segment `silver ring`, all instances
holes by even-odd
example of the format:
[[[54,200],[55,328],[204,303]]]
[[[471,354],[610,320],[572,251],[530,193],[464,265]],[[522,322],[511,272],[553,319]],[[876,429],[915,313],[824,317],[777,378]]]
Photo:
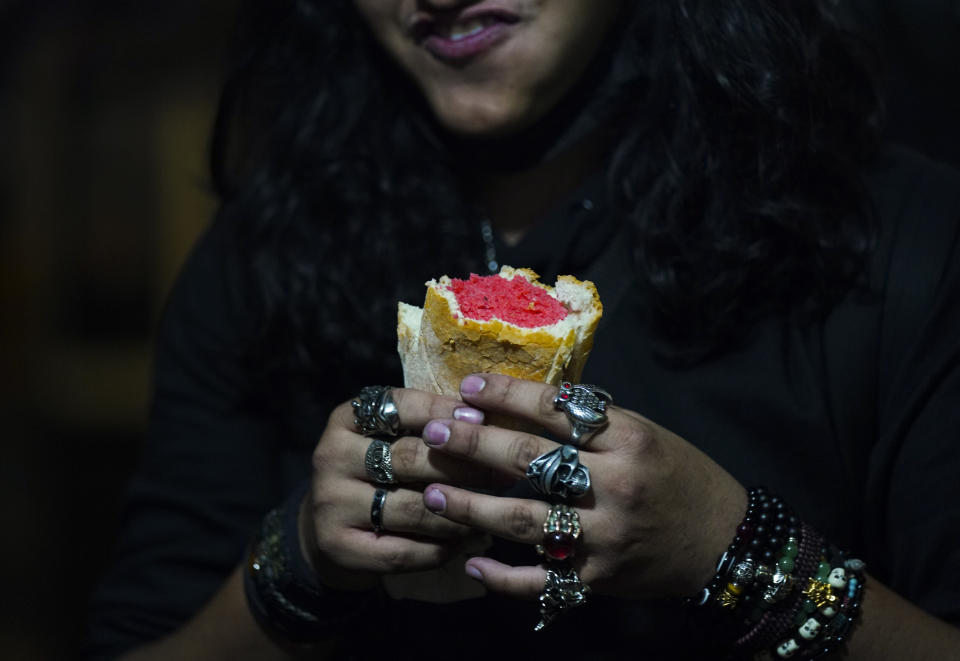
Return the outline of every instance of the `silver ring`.
[[[370,514],[371,523],[374,531],[379,533],[384,531],[383,522],[383,513],[384,505],[387,493],[386,489],[378,488],[375,492],[371,505]]]
[[[362,388],[357,398],[351,402],[354,412],[354,423],[363,435],[385,435],[394,437],[398,435],[400,426],[399,413],[388,386],[367,386]]]
[[[373,438],[365,453],[365,467],[367,475],[374,484],[383,485],[389,485],[397,483],[393,470],[391,447],[389,443],[379,438]]]
[[[530,463],[526,472],[526,476],[535,490],[542,495],[559,497],[565,499],[569,497],[577,498],[583,495],[590,487],[591,483],[589,468],[579,463],[579,452],[575,445],[568,444],[540,456]]]
[[[606,412],[607,406],[613,402],[613,396],[603,389],[593,385],[563,382],[558,393],[553,400],[555,409],[564,411],[572,425],[571,442],[575,445],[581,445],[593,434],[607,424],[608,420]]]
[[[575,569],[568,566],[555,569],[548,569],[544,588],[539,598],[540,608],[540,622],[534,627],[534,631],[540,631],[565,610],[585,604],[590,588],[581,581]]]

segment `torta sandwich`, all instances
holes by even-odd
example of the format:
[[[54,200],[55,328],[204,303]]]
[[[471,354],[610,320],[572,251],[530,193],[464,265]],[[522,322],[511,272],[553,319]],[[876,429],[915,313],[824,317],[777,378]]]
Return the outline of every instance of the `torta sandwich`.
[[[560,275],[554,287],[540,283],[538,274],[529,269],[519,269],[503,266],[498,274],[487,276],[472,275],[465,281],[444,276],[428,282],[423,309],[400,302],[398,312],[398,348],[402,362],[406,387],[457,396],[461,379],[473,372],[490,372],[554,384],[564,381],[578,381],[593,344],[593,336],[602,314],[602,307],[594,283]]]

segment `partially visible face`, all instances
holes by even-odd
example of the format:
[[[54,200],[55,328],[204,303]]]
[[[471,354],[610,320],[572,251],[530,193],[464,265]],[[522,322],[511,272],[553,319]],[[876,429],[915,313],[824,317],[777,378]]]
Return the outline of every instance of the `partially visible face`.
[[[487,137],[508,135],[531,125],[541,118],[573,87],[612,30],[623,0],[352,0],[380,43],[421,90],[438,121],[450,131],[466,136]]]

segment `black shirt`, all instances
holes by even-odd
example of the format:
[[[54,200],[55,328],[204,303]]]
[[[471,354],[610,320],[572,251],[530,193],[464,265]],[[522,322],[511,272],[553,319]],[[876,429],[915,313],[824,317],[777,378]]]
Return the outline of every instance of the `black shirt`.
[[[658,361],[639,290],[630,286],[628,250],[598,200],[579,194],[563,203],[513,248],[498,244],[501,263],[534,268],[549,282],[560,272],[595,280],[606,310],[582,380],[607,387],[620,405],[639,412],[701,448],[745,485],[767,485],[835,543],[867,561],[869,572],[924,609],[960,624],[960,305],[960,174],[911,153],[890,149],[869,179],[884,230],[870,275],[875,297],[848,297],[821,324],[796,324],[787,316],[762,321],[743,346],[686,369]],[[330,408],[353,395],[334,384],[318,384],[320,409],[275,411],[258,405],[258,387],[246,358],[258,332],[258,320],[229,294],[227,228],[215,225],[195,248],[169,302],[159,334],[154,401],[142,465],[133,481],[114,563],[96,595],[91,608],[90,654],[107,656],[170,632],[194,615],[240,561],[260,518],[309,473],[309,455]],[[577,658],[684,658],[709,649],[709,639],[676,603],[635,603],[595,597],[551,633],[533,635],[537,606],[493,596],[446,606],[396,601],[374,622],[367,622],[351,649],[354,657],[381,657],[388,649],[420,657],[515,658],[554,653]],[[532,549],[498,545],[495,552],[516,563],[536,564]],[[391,372],[381,382],[401,382]]]

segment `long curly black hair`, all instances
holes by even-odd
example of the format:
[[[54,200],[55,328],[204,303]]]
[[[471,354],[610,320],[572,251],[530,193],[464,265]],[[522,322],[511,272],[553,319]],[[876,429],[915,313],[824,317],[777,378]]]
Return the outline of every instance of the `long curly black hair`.
[[[678,352],[701,356],[729,345],[759,318],[793,309],[822,314],[861,278],[876,235],[862,188],[860,172],[876,141],[881,109],[868,66],[831,13],[831,0],[657,0],[636,4],[618,47],[632,62],[639,82],[619,102],[622,127],[607,167],[611,206],[629,225],[635,237],[639,287],[647,288],[655,326]],[[223,91],[214,138],[213,178],[222,203],[219,221],[234,225],[240,259],[248,280],[242,295],[253,298],[264,324],[259,362],[268,372],[350,374],[359,382],[379,380],[361,366],[395,367],[395,306],[398,299],[418,301],[425,280],[442,273],[465,274],[480,267],[481,248],[475,210],[457,182],[455,158],[421,129],[427,113],[412,85],[377,46],[349,0],[249,0],[244,6],[235,59]]]

